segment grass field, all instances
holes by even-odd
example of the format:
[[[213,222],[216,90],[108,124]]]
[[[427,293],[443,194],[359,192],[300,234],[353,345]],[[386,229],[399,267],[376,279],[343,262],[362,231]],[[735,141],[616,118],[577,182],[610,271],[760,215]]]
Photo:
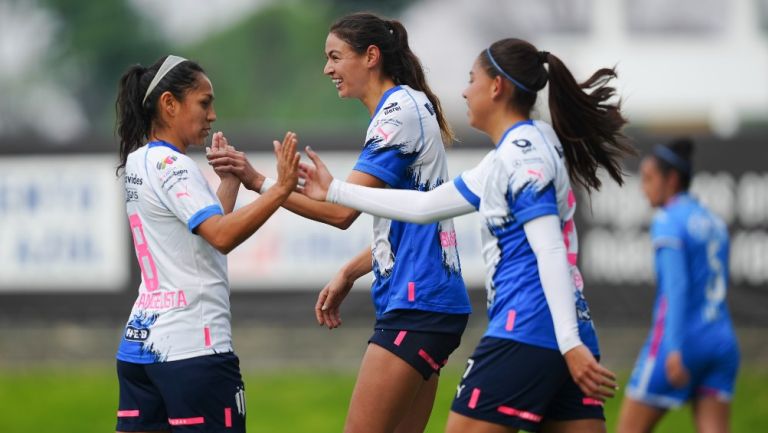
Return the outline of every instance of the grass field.
[[[0,433],[92,433],[114,432],[117,393],[116,380],[111,370],[89,371],[72,369],[68,370],[17,370],[0,372]],[[341,431],[348,401],[354,382],[353,374],[310,372],[284,373],[246,374],[248,414],[248,431],[258,433],[336,433]],[[736,433],[768,431],[768,370],[744,370],[740,376],[733,408],[732,432]],[[431,433],[442,432],[454,390],[460,374],[455,370],[444,372],[435,408],[427,431]],[[657,432],[678,433],[693,432],[689,411],[685,409],[671,413],[663,422]],[[617,399],[606,404],[609,432],[612,432],[620,401]]]

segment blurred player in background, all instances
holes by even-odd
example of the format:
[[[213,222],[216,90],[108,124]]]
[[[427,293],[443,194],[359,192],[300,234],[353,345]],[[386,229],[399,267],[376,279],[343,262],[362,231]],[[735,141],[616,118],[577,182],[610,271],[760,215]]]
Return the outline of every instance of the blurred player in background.
[[[372,292],[376,313],[375,329],[365,353],[351,400],[345,426],[345,433],[423,432],[434,402],[439,372],[459,343],[471,309],[461,274],[452,219],[444,219],[424,225],[374,218],[374,244],[344,266],[320,293],[316,307],[317,321],[333,329],[341,324],[339,306],[357,279],[373,270],[375,276]],[[422,191],[432,190],[449,179],[443,142],[453,139],[439,102],[428,86],[419,60],[410,49],[406,30],[400,22],[384,20],[372,14],[360,13],[343,17],[331,26],[325,45],[326,62],[324,73],[330,77],[341,98],[359,98],[371,116],[362,152],[347,181],[354,184],[378,188],[390,187]],[[348,227],[359,215],[359,211],[333,204],[314,201],[300,194],[293,194],[282,206],[296,214],[342,228]],[[265,192],[271,183],[253,170],[243,156],[234,152],[213,152],[208,158],[217,171],[237,173],[247,188]]]
[[[232,175],[223,176],[217,194],[213,193],[196,164],[186,153],[190,146],[202,145],[216,119],[212,84],[198,64],[176,56],[166,56],[148,68],[138,65],[130,67],[120,80],[117,103],[120,144],[120,169],[124,179],[127,213],[142,277],[139,292],[117,353],[117,372],[120,389],[117,430],[127,432],[170,431],[245,432],[244,386],[231,339],[229,288],[225,254],[249,237],[276,211],[296,185],[299,155],[295,151],[295,134],[288,133],[278,153],[278,180],[275,187],[247,206],[232,212],[240,180]],[[228,148],[227,140],[218,132],[212,145],[216,148]]]
[[[579,84],[559,58],[517,38],[497,41],[479,55],[470,72],[470,82],[463,94],[467,102],[469,121],[473,127],[487,134],[497,145],[475,168],[468,170],[454,180],[428,192],[370,189],[334,180],[316,154],[308,149],[316,168],[301,165],[305,194],[316,199],[330,201],[384,217],[422,223],[479,211],[485,221],[482,230],[488,297],[489,325],[484,337],[468,362],[448,420],[447,432],[514,432],[519,430],[557,432],[605,432],[602,400],[614,396],[615,376],[598,363],[599,352],[597,338],[587,303],[582,294],[583,282],[577,266],[577,241],[574,221],[575,199],[570,182],[576,182],[588,190],[602,186],[596,171],[602,166],[615,181],[622,184],[621,157],[635,152],[620,132],[625,122],[608,81],[616,76],[612,69],[601,69],[585,82]],[[552,125],[529,118],[538,95],[548,82]]]
[[[692,400],[695,423],[699,433],[724,433],[729,431],[730,404],[739,363],[739,350],[725,300],[728,282],[729,240],[727,228],[723,221],[693,198],[688,192],[693,173],[692,160],[693,143],[685,138],[666,145],[659,145],[641,163],[642,186],[650,204],[660,209],[653,218],[650,231],[655,254],[655,267],[658,285],[653,317],[653,326],[639,357],[629,383],[621,412],[618,432],[623,433],[649,433],[668,410]]]

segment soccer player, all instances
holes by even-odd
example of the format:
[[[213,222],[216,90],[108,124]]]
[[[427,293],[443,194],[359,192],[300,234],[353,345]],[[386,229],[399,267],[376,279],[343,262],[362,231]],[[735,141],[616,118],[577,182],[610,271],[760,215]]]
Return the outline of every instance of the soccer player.
[[[654,251],[658,289],[654,306],[653,326],[641,351],[626,391],[618,427],[620,433],[651,432],[668,410],[692,400],[696,428],[699,433],[724,433],[729,431],[730,404],[739,363],[739,350],[725,301],[728,281],[729,241],[727,228],[723,221],[691,196],[688,192],[693,173],[692,159],[693,143],[687,139],[678,139],[667,145],[659,145],[642,161],[640,170],[643,190],[650,204],[659,209],[653,219],[650,230]]]
[[[471,69],[469,86],[464,90],[470,125],[487,134],[497,145],[476,167],[430,192],[370,189],[334,180],[316,154],[307,150],[316,167],[300,165],[300,176],[305,179],[304,193],[315,199],[324,199],[376,215],[422,223],[479,211],[486,222],[482,225],[483,253],[486,262],[489,328],[470,359],[452,406],[447,432],[514,432],[520,430],[558,432],[605,432],[602,401],[613,396],[616,376],[598,363],[599,349],[593,322],[582,292],[583,282],[577,266],[577,241],[574,223],[575,199],[570,182],[575,182],[587,189],[598,189],[601,184],[596,172],[600,166],[617,182],[622,184],[621,156],[635,152],[620,132],[625,121],[614,98],[615,90],[606,84],[616,75],[612,69],[599,69],[585,83],[578,83],[558,57],[519,39],[503,39],[482,51]],[[529,118],[538,94],[548,82],[552,125]]]
[[[212,84],[199,64],[170,54],[148,68],[138,65],[130,67],[121,78],[117,100],[120,166],[125,187],[126,210],[141,272],[139,295],[133,307],[117,352],[117,372],[119,387],[118,432],[174,431],[245,432],[244,386],[231,339],[229,291],[225,254],[255,232],[278,208],[296,186],[299,155],[295,150],[296,136],[289,132],[276,152],[278,177],[275,187],[250,204],[232,212],[240,180],[233,176],[223,176],[217,195],[213,193],[196,164],[186,153],[191,146],[202,145],[216,119]],[[216,133],[213,144],[215,148],[228,148],[228,143],[221,133]]]
[[[454,228],[451,219],[440,219],[424,225],[374,218],[374,244],[344,266],[320,293],[316,307],[317,321],[333,329],[341,324],[339,307],[356,279],[374,270],[375,279],[372,288],[376,314],[375,329],[365,353],[351,400],[345,426],[345,433],[423,432],[432,409],[440,370],[459,343],[470,312],[469,300],[461,275]],[[342,17],[331,26],[325,45],[326,62],[324,72],[332,81],[341,98],[359,98],[371,116],[361,154],[348,179],[349,183],[379,188],[387,187],[423,191],[432,190],[448,179],[444,142],[453,138],[437,97],[431,92],[418,59],[409,47],[406,30],[400,22],[386,20],[371,14],[359,13]],[[348,227],[359,215],[358,211],[333,204],[316,202],[300,194],[293,194],[282,206],[302,216],[343,228]],[[208,159],[217,170],[236,173],[250,189],[263,191],[270,185],[236,152],[213,152]]]

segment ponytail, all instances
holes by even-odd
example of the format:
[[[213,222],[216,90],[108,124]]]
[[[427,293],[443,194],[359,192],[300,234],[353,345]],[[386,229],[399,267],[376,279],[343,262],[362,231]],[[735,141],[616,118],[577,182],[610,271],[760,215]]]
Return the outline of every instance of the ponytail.
[[[140,65],[135,65],[130,67],[120,79],[116,104],[117,122],[117,132],[120,139],[120,146],[119,153],[120,163],[117,168],[117,174],[125,167],[128,155],[142,145],[144,140],[149,134],[151,119],[148,112],[142,107],[142,101],[147,85],[142,86],[142,76],[146,74],[147,68]]]
[[[119,164],[116,170],[117,176],[125,166],[129,154],[142,146],[149,137],[153,126],[153,122],[157,122],[157,104],[160,96],[166,91],[171,93],[177,100],[181,101],[188,90],[196,86],[199,73],[204,75],[204,70],[195,62],[188,60],[183,60],[167,71],[147,95],[147,89],[167,58],[165,55],[148,68],[138,65],[133,65],[124,73],[119,82],[116,104],[116,131],[119,138]]]
[[[372,45],[377,46],[382,54],[382,73],[389,77],[397,84],[407,85],[415,90],[423,92],[427,97],[431,104],[443,137],[443,141],[447,144],[455,140],[454,134],[447,121],[441,104],[438,98],[432,91],[427,83],[422,65],[419,59],[410,49],[407,32],[404,26],[398,20],[385,20],[373,14],[367,13],[355,13],[343,17],[332,24],[329,31],[333,33],[352,47],[355,52],[362,54]]]
[[[479,56],[486,72],[492,77],[503,75],[516,87],[509,103],[518,111],[527,117],[535,104],[538,92],[549,82],[549,106],[553,128],[561,142],[571,181],[581,185],[588,190],[599,190],[602,184],[597,175],[598,168],[602,166],[619,185],[623,184],[623,172],[620,160],[629,155],[636,155],[636,151],[621,131],[627,121],[620,112],[620,101],[611,102],[615,95],[615,88],[608,86],[608,82],[617,75],[614,69],[603,68],[594,73],[586,82],[579,84],[559,58],[549,52],[537,50],[531,43],[518,39],[504,39],[494,43]],[[544,67],[549,63],[549,70]]]
[[[600,190],[601,182],[597,175],[597,169],[602,166],[619,185],[623,184],[623,172],[621,161],[625,156],[637,154],[621,130],[627,122],[620,110],[620,101],[610,102],[616,94],[615,88],[608,85],[609,81],[617,76],[615,69],[603,68],[595,72],[588,80],[579,84],[559,58],[550,53],[546,59],[549,66],[549,106],[553,127],[562,144],[571,179],[588,189]]]

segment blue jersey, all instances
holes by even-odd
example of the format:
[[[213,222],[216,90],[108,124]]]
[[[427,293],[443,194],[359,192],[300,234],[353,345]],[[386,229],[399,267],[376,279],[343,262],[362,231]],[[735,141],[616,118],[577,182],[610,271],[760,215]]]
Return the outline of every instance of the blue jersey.
[[[454,314],[467,314],[472,310],[461,274],[456,242],[456,236],[452,219],[430,224],[415,224],[374,217],[374,237],[372,251],[375,280],[372,287],[372,295],[378,319],[393,310],[402,309]],[[425,94],[403,85],[388,90],[382,97],[370,122],[364,147],[354,169],[374,176],[392,188],[428,191],[442,184],[448,175],[445,153],[440,130],[433,107]]]
[[[597,339],[587,304],[583,296],[583,281],[577,266],[578,243],[573,219],[576,203],[563,157],[562,147],[552,127],[545,122],[528,120],[516,124],[507,130],[495,149],[490,152],[478,166],[464,173],[454,181],[461,194],[478,209],[485,222],[482,232],[488,302],[489,326],[485,336],[509,339],[541,347],[558,350],[553,321],[540,280],[537,259],[526,237],[523,226],[527,222],[546,215],[555,215],[560,218],[575,294],[575,306],[581,340],[595,355],[599,354]]]
[[[679,194],[655,215],[651,227],[658,287],[653,316],[653,326],[639,357],[627,388],[627,394],[636,400],[659,407],[670,408],[678,406],[691,399],[703,395],[714,396],[722,401],[729,401],[732,394],[740,358],[737,343],[725,301],[728,277],[729,243],[727,228],[723,222],[687,194]],[[669,353],[681,352],[683,362],[690,375],[690,383],[679,389],[668,382],[664,365]]]
[[[655,253],[655,264],[658,286],[654,310],[654,323],[664,328],[658,330],[662,343],[671,351],[680,350],[686,339],[732,339],[733,335],[730,317],[725,301],[727,291],[729,254],[729,239],[726,225],[717,217],[687,194],[680,194],[654,216],[651,228],[651,235]]]

